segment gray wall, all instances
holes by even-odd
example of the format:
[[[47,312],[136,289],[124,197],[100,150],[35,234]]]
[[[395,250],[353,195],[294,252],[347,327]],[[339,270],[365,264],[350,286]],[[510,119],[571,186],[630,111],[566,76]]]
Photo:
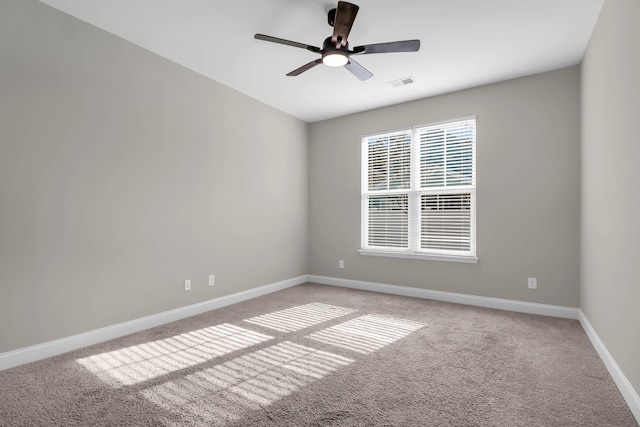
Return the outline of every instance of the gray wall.
[[[631,333],[629,326],[640,324],[636,301],[640,300],[637,214],[640,204],[634,184],[640,180],[640,170],[632,163],[640,157],[634,125],[638,117],[640,61],[639,2],[632,0],[606,1],[582,67],[582,101],[580,105],[580,69],[575,67],[308,125],[117,38],[31,0],[1,0],[0,5],[0,353],[294,277],[306,273],[567,306],[580,306],[637,391],[640,387],[640,335]],[[358,256],[360,238],[360,138],[361,134],[468,116],[478,118],[478,265]],[[526,277],[538,277],[539,291],[526,290]],[[582,207],[580,203],[580,130],[582,134]],[[217,287],[206,287],[206,275],[216,273]],[[181,291],[184,278],[193,279],[192,292]],[[345,270],[337,269],[338,258],[346,261]]]
[[[294,277],[307,273],[308,209],[307,124],[113,36],[32,0],[1,0],[0,5],[0,353]],[[217,286],[207,288],[207,274],[216,273]],[[184,293],[182,282],[191,277],[194,290]]]
[[[586,316],[636,391],[640,393],[640,310],[638,306],[640,299],[640,192],[637,187],[640,182],[640,137],[638,131],[640,112],[640,0],[607,0],[604,5],[584,59],[582,69],[582,233],[581,256],[581,307]]]
[[[580,144],[579,103],[579,67],[574,67],[312,124],[310,128],[310,270],[311,274],[534,302],[577,307],[579,303]],[[478,264],[469,264],[362,256],[357,253],[360,243],[360,139],[363,134],[464,117],[477,115],[477,243]],[[539,290],[527,290],[527,277],[537,277]],[[338,269],[338,259],[345,260],[345,269]]]

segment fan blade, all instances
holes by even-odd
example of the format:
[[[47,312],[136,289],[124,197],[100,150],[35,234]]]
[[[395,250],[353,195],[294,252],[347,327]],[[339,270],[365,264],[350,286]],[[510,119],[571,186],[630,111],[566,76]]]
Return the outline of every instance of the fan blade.
[[[403,41],[400,41],[359,46],[353,48],[353,54],[369,54],[380,53],[403,52],[414,52],[420,50],[420,40],[407,40]]]
[[[297,76],[306,71],[322,63],[322,58],[319,58],[315,60],[310,62],[287,74],[287,76]]]
[[[346,68],[353,74],[362,81],[372,78],[373,74],[353,59],[350,58],[348,63],[344,67]]]
[[[317,53],[321,52],[320,48],[293,41],[283,39],[262,34],[255,34],[254,37],[256,39],[276,43],[296,47],[308,50]]]
[[[357,13],[359,9],[359,6],[350,3],[339,1],[337,7],[334,25],[334,31],[332,37],[332,42],[338,47],[346,46],[348,37],[354,22]]]

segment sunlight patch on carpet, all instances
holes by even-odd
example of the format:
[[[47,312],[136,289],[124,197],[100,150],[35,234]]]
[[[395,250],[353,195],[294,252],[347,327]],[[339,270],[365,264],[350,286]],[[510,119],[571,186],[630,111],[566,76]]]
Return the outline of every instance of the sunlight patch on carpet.
[[[299,306],[281,310],[247,319],[245,319],[246,322],[283,332],[292,332],[316,325],[332,319],[354,313],[358,310],[315,302]]]
[[[426,325],[418,322],[374,314],[368,314],[308,335],[307,338],[327,344],[364,354],[372,353],[410,334]]]
[[[244,355],[223,363],[140,392],[145,398],[167,410],[184,416],[191,422],[206,425],[224,425],[229,422],[240,419],[247,410],[256,410],[269,405],[275,401],[291,394],[303,387],[354,361],[353,359],[286,341],[267,348]]]
[[[182,369],[197,365],[215,358],[273,339],[273,337],[230,324],[221,324],[186,333],[161,340],[141,344],[91,356],[76,361],[107,383],[116,386],[132,385],[144,381]]]
[[[79,359],[76,361],[108,384],[117,387],[136,386],[135,393],[191,424],[204,425],[224,425],[241,419],[248,411],[262,410],[277,400],[290,395],[338,370],[355,362],[352,358],[289,341],[263,344],[270,346],[257,350],[249,348],[277,338],[242,327],[226,323],[197,330],[156,341],[140,344]],[[304,339],[363,354],[370,354],[426,326],[422,323],[378,314],[366,314],[306,335]],[[247,323],[283,332],[294,332],[355,313],[359,310],[315,302],[268,313],[242,320]],[[176,422],[173,418],[165,420],[170,424]],[[213,360],[226,355],[224,361]],[[244,354],[231,354],[242,349]],[[139,384],[157,378],[147,384]]]

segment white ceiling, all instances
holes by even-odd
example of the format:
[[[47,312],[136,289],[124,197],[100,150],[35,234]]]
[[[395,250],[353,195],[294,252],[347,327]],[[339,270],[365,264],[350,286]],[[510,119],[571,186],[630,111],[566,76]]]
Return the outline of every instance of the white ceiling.
[[[351,46],[409,39],[421,39],[420,52],[366,55],[358,56],[357,61],[373,73],[374,78],[361,82],[345,69],[320,65],[295,78],[284,75],[319,56],[302,49],[255,40],[252,35],[260,33],[321,47],[323,40],[333,32],[327,21],[327,12],[338,3],[323,0],[39,0],[47,4],[132,42],[142,47],[303,120],[312,122],[490,83],[570,66],[580,62],[604,0],[350,0],[361,7],[348,40]],[[394,88],[388,82],[412,75],[416,83]]]

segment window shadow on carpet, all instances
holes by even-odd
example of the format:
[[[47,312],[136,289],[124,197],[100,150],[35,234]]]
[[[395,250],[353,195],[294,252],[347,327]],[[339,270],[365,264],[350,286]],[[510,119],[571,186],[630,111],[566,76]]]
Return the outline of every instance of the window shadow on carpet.
[[[376,314],[366,314],[322,328],[325,322],[334,322],[341,317],[357,315],[358,310],[315,302],[244,319],[241,326],[224,323],[158,340],[78,359],[77,362],[105,383],[115,388],[138,387],[137,393],[148,401],[168,411],[176,417],[208,425],[221,425],[241,419],[248,411],[259,410],[357,361],[358,357],[373,353],[418,330],[426,325],[422,323]],[[314,326],[322,329],[301,336],[304,344],[295,341],[291,334]],[[272,336],[250,328],[255,325],[261,330],[274,330]]]

